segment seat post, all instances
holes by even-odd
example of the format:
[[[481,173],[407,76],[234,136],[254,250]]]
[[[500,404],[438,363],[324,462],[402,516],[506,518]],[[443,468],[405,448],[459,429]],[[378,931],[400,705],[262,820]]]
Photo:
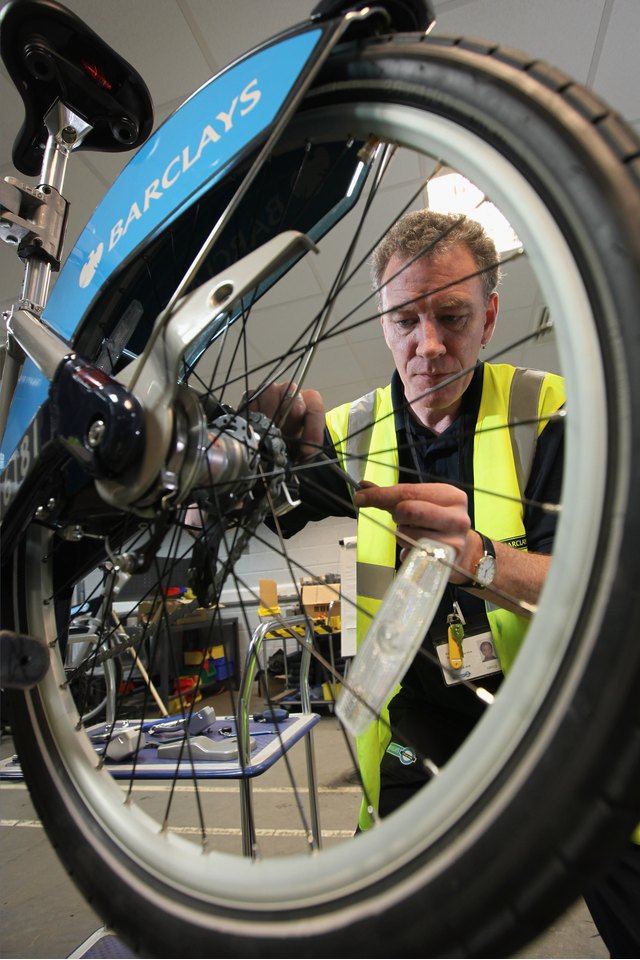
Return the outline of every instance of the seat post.
[[[54,104],[45,117],[45,124],[48,134],[37,191],[45,200],[33,210],[33,223],[36,236],[26,257],[21,297],[22,304],[37,313],[41,313],[47,301],[51,276],[54,265],[58,266],[61,259],[67,220],[67,204],[62,195],[68,160],[71,152],[79,146],[92,128],[87,122],[59,101]],[[44,250],[44,256],[39,251]]]

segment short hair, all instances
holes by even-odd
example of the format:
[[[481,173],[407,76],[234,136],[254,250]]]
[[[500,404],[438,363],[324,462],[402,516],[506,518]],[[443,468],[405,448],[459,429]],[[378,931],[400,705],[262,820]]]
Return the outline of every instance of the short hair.
[[[373,285],[378,297],[383,275],[389,262],[395,255],[405,260],[418,259],[421,255],[436,258],[459,244],[464,244],[471,253],[483,283],[486,301],[495,290],[500,280],[499,254],[493,241],[478,222],[460,214],[447,214],[425,209],[406,213],[392,227],[377,246],[372,254],[371,263]]]

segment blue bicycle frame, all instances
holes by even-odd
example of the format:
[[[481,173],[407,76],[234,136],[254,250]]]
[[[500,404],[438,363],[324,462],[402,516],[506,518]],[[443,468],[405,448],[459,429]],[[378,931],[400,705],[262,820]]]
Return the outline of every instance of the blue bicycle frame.
[[[245,54],[192,95],[156,132],[136,154],[102,200],[67,259],[46,307],[46,325],[63,343],[71,343],[101,293],[151,240],[161,235],[180,215],[257,149],[259,155],[226,210],[215,225],[208,244],[222,228],[248,188],[263,159],[298,105],[316,72],[353,17],[367,16],[366,12],[319,24],[300,24]],[[4,514],[48,439],[46,418],[39,417],[48,398],[49,380],[32,359],[26,359],[16,386],[0,451],[0,505]],[[316,232],[321,235],[355,202],[360,189],[352,189],[339,208],[321,215]],[[190,279],[189,273],[164,312],[169,312]]]

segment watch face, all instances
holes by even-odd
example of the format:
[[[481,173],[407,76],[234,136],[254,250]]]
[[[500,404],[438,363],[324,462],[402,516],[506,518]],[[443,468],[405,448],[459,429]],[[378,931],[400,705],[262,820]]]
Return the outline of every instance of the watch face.
[[[494,579],[496,571],[496,558],[490,555],[484,555],[478,563],[475,574],[475,579],[483,586],[489,585]]]

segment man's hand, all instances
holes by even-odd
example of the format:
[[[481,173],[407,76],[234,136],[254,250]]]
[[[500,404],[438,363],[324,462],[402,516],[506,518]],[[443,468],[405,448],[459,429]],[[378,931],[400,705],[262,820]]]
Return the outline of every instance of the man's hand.
[[[291,381],[271,385],[260,391],[255,400],[249,400],[249,409],[264,414],[274,421],[281,430],[284,438],[288,441],[296,460],[301,461],[312,457],[322,450],[325,424],[325,407],[321,394],[314,390],[297,390],[297,385]]]
[[[468,507],[467,494],[448,483],[417,483],[413,484],[399,484],[387,487],[364,486],[355,494],[354,501],[356,507],[374,507],[388,511],[397,525],[397,536],[401,546],[408,550],[407,537],[411,541],[427,538],[452,546],[456,553],[456,562],[461,564],[467,551],[468,535],[471,529]],[[451,580],[460,582],[466,579],[461,575],[452,573]]]
[[[398,539],[405,552],[410,548],[405,538],[415,541],[426,538],[453,546],[456,552],[455,563],[467,573],[452,571],[449,579],[452,584],[463,584],[472,576],[483,553],[482,537],[471,526],[465,493],[452,485],[444,483],[419,483],[378,487],[374,485],[363,485],[354,496],[355,507],[375,507],[388,511],[396,523]],[[494,540],[497,559],[497,574],[493,584],[485,590],[469,588],[474,594],[524,616],[529,616],[529,610],[522,607],[520,601],[530,605],[536,605],[548,571],[551,556],[519,550]]]

